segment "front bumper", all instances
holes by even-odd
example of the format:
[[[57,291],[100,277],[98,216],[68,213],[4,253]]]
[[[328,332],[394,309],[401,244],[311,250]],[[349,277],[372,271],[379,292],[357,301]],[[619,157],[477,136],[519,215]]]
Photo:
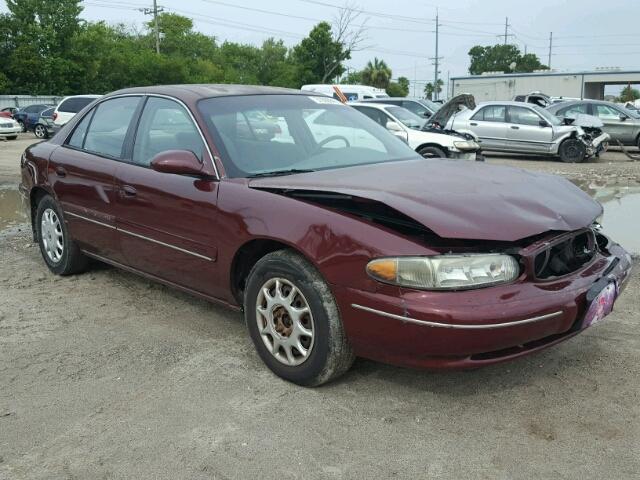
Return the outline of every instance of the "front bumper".
[[[591,143],[587,144],[587,156],[598,155],[606,151],[608,147],[608,142],[610,139],[610,135],[606,133],[603,133],[591,141]]]
[[[473,151],[450,151],[449,154],[449,158],[463,160],[476,160],[477,151],[475,150]]]
[[[17,126],[16,127],[10,128],[0,128],[0,137],[11,136],[17,135],[18,134],[22,132],[22,131],[21,127]]]
[[[600,254],[584,269],[552,281],[524,281],[502,286],[474,290],[451,292],[429,292],[395,288],[395,295],[389,290],[373,292],[351,289],[339,289],[336,294],[346,331],[356,355],[396,365],[424,368],[471,368],[504,361],[528,354],[572,337],[583,330],[582,321],[587,308],[586,294],[595,282],[605,275],[617,281],[622,291],[629,277],[631,266],[630,256],[615,243],[607,256]]]

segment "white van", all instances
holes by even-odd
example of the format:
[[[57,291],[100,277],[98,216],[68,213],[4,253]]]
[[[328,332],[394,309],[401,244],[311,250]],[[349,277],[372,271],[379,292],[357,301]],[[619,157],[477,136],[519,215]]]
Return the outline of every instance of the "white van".
[[[384,89],[375,88],[370,86],[360,85],[338,84],[316,84],[314,85],[303,85],[301,88],[302,91],[308,91],[321,93],[339,100],[340,99],[334,88],[337,87],[342,93],[348,101],[356,101],[365,99],[384,98],[389,97]]]
[[[57,106],[53,114],[54,125],[59,127],[65,124],[81,110],[96,99],[101,97],[101,95],[78,95],[74,96],[69,96],[64,98]]]

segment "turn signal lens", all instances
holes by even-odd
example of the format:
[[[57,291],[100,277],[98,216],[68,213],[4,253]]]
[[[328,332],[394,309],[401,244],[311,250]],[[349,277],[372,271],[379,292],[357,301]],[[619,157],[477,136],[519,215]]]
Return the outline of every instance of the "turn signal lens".
[[[513,256],[498,254],[471,254],[467,255],[444,255],[429,257],[404,257],[379,259],[371,261],[367,266],[367,273],[375,279],[387,283],[413,288],[435,290],[450,290],[475,288],[511,282],[517,278],[520,272],[518,261]]]

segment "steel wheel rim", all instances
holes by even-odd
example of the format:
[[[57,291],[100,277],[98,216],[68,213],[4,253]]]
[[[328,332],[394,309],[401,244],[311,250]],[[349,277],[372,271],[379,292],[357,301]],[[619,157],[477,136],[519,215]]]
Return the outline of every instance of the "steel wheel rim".
[[[47,208],[43,213],[41,219],[41,240],[45,252],[50,261],[57,264],[61,259],[64,252],[64,239],[61,222],[56,212],[52,208]]]
[[[312,313],[308,303],[301,291],[291,281],[281,278],[272,278],[263,284],[259,291],[256,304],[256,320],[259,333],[264,344],[271,355],[282,364],[289,366],[298,366],[308,359],[313,349],[315,332]]]
[[[565,148],[565,154],[568,158],[572,159],[576,159],[580,157],[580,149],[577,145],[573,143],[569,143]]]
[[[40,138],[44,137],[44,127],[40,125],[37,125],[35,128],[34,132],[37,137]]]

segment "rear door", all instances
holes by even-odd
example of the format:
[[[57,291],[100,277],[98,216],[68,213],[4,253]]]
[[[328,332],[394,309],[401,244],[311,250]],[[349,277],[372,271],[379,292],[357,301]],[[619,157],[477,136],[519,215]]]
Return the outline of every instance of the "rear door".
[[[506,105],[488,105],[483,107],[471,117],[468,123],[468,128],[478,136],[483,149],[488,149],[503,150],[506,146],[507,137],[506,116]]]
[[[56,149],[50,157],[48,175],[49,181],[62,207],[67,224],[73,237],[85,251],[117,261],[122,260],[118,247],[115,229],[115,207],[116,195],[114,183],[115,172],[124,155],[125,139],[135,116],[141,100],[138,95],[105,100],[85,115],[62,146]]]
[[[120,246],[127,265],[146,273],[196,291],[212,295],[216,294],[215,264],[218,239],[216,229],[218,180],[157,172],[149,167],[155,155],[170,150],[189,150],[195,153],[202,162],[212,162],[201,134],[187,109],[179,103],[171,99],[151,96],[147,99],[139,121],[132,150],[126,162],[120,163],[116,173],[115,214]]]
[[[541,126],[542,117],[532,109],[522,106],[509,106],[508,111],[507,148],[512,151],[527,153],[545,153],[549,152],[553,136],[553,128],[549,125],[545,126]]]

